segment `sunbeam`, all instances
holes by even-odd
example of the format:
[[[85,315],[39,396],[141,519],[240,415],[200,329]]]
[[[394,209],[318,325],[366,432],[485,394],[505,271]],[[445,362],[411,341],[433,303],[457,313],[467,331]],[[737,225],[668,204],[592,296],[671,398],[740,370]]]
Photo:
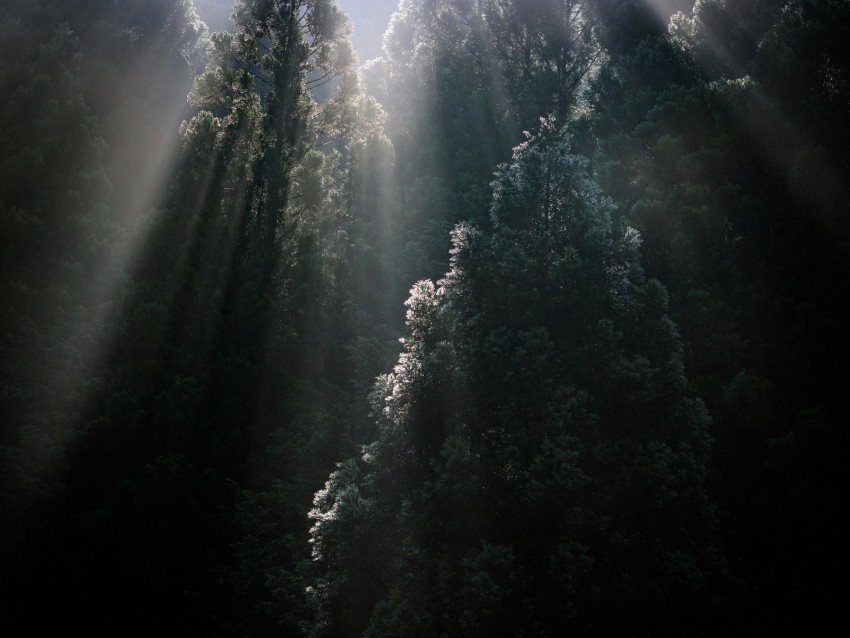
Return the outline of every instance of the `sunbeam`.
[[[10,433],[17,437],[26,460],[21,463],[19,479],[41,487],[33,490],[34,495],[56,490],[69,452],[76,443],[87,407],[97,394],[99,372],[110,354],[110,329],[121,311],[121,290],[148,235],[144,221],[150,209],[159,205],[177,158],[177,127],[186,110],[185,93],[192,75],[191,56],[203,29],[188,3],[171,6],[163,16],[176,48],[164,52],[162,39],[154,37],[153,29],[165,27],[154,19],[145,26],[152,31],[116,32],[105,22],[86,23],[84,15],[38,13],[41,7],[30,7],[32,21],[17,29],[33,29],[32,39],[54,39],[36,53],[22,49],[21,64],[30,64],[30,81],[41,84],[42,103],[32,102],[30,114],[21,114],[22,121],[49,122],[37,111],[61,102],[70,125],[55,141],[39,137],[31,127],[30,148],[44,160],[43,191],[60,194],[40,205],[34,197],[20,203],[43,223],[44,233],[65,233],[62,244],[53,244],[46,263],[55,262],[64,270],[83,274],[74,280],[48,269],[30,285],[57,299],[32,312],[10,299],[13,324],[9,328],[20,368],[35,376],[28,382],[41,385],[43,396],[22,398],[27,407],[9,419]],[[65,63],[63,81],[47,84],[38,73],[38,67]],[[89,140],[79,138],[82,131],[70,117],[81,109],[87,111]],[[109,57],[109,47],[118,42],[132,45],[133,54]],[[27,93],[25,84],[9,89],[24,106],[38,94]],[[78,148],[69,148],[67,164],[50,147],[78,143]],[[13,520],[20,521],[32,503],[23,501]],[[67,102],[67,90],[77,90],[76,105]],[[24,280],[40,270],[32,269],[16,274]],[[75,181],[67,179],[71,170],[78,171]],[[67,61],[50,59],[57,55],[68,55]],[[74,224],[60,222],[63,212]],[[56,23],[64,15],[69,22]],[[11,136],[4,141],[18,144]]]
[[[716,87],[736,119],[739,127],[757,147],[759,152],[783,178],[787,187],[802,207],[829,231],[847,237],[850,224],[833,213],[844,189],[840,170],[833,166],[806,121],[810,114],[795,114],[793,107],[777,103],[768,93],[768,88],[751,78],[751,71],[761,72],[754,40],[759,29],[764,29],[770,14],[725,5],[713,0],[697,0],[692,15],[678,15],[671,25],[671,35],[684,51],[710,79],[716,79]],[[778,40],[784,25],[779,24],[764,37],[763,47],[784,49],[791,58],[807,54],[805,50],[788,50],[786,44]],[[815,108],[830,108],[826,86],[811,86],[812,93],[823,92],[823,98]],[[773,84],[780,84],[783,80],[767,77]],[[829,65],[828,53],[819,63]]]

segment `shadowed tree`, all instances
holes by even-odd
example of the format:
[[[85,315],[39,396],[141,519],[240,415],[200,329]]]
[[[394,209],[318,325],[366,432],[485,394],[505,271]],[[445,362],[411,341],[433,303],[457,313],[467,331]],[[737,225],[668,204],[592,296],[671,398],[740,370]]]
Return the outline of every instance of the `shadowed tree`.
[[[579,632],[676,634],[686,626],[699,632],[723,566],[713,546],[715,518],[704,488],[709,460],[708,418],[700,401],[689,396],[682,366],[678,332],[666,314],[667,294],[659,282],[645,278],[638,259],[639,234],[611,226],[612,203],[588,176],[587,161],[570,153],[568,141],[547,122],[539,135],[515,149],[513,161],[498,171],[491,210],[495,230],[489,237],[465,224],[455,228],[451,269],[437,287],[427,280],[416,285],[407,304],[408,338],[395,370],[378,381],[372,405],[381,432],[359,460],[345,461],[316,496],[311,543],[324,575],[313,588],[320,612],[316,634],[415,635],[556,635],[568,627]]]

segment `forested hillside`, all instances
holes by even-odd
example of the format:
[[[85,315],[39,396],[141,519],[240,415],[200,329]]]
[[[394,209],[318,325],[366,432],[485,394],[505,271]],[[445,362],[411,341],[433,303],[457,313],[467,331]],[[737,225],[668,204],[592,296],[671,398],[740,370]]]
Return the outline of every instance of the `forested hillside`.
[[[6,0],[0,20],[0,624],[9,636],[598,636],[821,635],[842,619],[848,602],[845,454],[850,265],[850,4],[842,0],[411,0],[369,3],[329,0]]]

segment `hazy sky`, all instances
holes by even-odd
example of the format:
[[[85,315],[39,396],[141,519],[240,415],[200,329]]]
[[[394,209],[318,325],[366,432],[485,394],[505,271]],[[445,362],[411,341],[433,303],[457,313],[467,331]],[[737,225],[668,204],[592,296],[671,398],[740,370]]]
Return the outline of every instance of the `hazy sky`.
[[[398,6],[398,0],[338,0],[339,5],[349,14],[354,27],[353,44],[359,55],[361,63],[369,59],[380,56],[381,52],[383,36],[391,16]]]

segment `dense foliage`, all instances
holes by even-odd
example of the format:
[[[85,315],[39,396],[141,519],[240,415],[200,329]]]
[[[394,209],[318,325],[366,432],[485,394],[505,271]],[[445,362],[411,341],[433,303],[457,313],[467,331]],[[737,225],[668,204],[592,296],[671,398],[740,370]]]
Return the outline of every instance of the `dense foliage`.
[[[385,31],[382,56],[359,66],[350,44],[352,0],[8,0],[0,17],[0,596],[0,621],[8,635],[471,636],[823,634],[847,604],[843,407],[849,317],[841,294],[849,285],[850,8],[837,0],[401,0]]]
[[[638,262],[639,234],[632,228],[612,229],[612,203],[587,176],[587,161],[569,153],[569,142],[547,129],[515,150],[513,162],[496,175],[492,212],[495,231],[488,239],[465,224],[455,228],[451,269],[437,287],[430,280],[417,283],[407,304],[408,339],[395,371],[380,379],[372,403],[381,428],[378,440],[365,448],[363,463],[345,462],[316,497],[312,535],[315,558],[328,568],[320,586],[320,635],[361,634],[349,616],[374,608],[365,635],[556,635],[569,629],[619,634],[636,622],[656,634],[677,628],[705,603],[706,587],[721,568],[713,543],[714,515],[704,487],[709,456],[708,417],[701,403],[688,395],[677,331],[666,313],[667,293],[657,281],[646,279]]]

